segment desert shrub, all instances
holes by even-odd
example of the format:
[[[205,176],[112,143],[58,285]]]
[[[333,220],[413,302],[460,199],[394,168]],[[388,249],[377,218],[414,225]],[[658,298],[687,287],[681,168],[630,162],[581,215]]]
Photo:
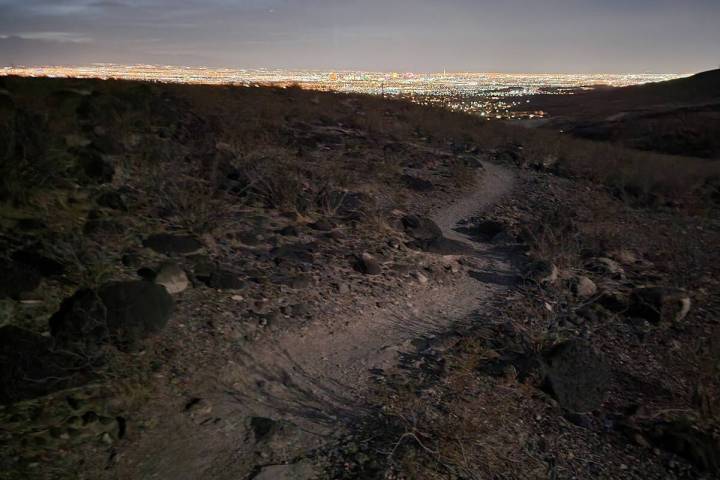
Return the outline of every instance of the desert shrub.
[[[307,210],[309,203],[306,193],[308,186],[306,181],[307,175],[300,166],[298,162],[290,157],[288,153],[280,149],[265,149],[245,158],[240,164],[238,171],[245,186],[247,193],[251,200],[259,201],[268,207],[301,212]]]
[[[110,257],[96,242],[79,233],[65,235],[55,240],[50,248],[50,255],[68,269],[67,276],[69,281],[81,288],[94,288],[111,279],[116,267],[116,260]]]
[[[62,171],[62,164],[49,148],[49,136],[46,125],[42,118],[24,111],[18,111],[5,115],[0,121],[0,201],[8,201],[18,204],[26,202],[29,198],[33,190],[45,187],[58,177]]]
[[[221,195],[213,181],[206,178],[200,178],[187,175],[173,175],[160,185],[157,192],[160,198],[160,203],[164,211],[175,217],[182,226],[189,231],[200,235],[210,230],[222,216],[223,208],[223,202]]]
[[[477,173],[477,169],[458,159],[456,159],[449,164],[449,172],[452,182],[458,187],[468,187],[473,185],[476,183]]]
[[[720,384],[718,380],[720,376],[720,329],[715,328],[707,338],[699,343],[694,353],[695,360],[698,368],[693,384],[693,392],[692,403],[701,420],[706,422],[715,423],[720,422]]]
[[[576,220],[567,214],[567,212],[559,208],[542,210],[538,220],[527,229],[525,235],[536,257],[551,260],[560,265],[568,265],[574,263],[578,257],[582,249],[581,239]]]

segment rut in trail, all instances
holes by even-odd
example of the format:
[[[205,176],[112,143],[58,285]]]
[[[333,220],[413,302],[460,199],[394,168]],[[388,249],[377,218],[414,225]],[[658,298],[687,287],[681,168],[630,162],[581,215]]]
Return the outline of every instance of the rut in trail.
[[[415,298],[411,309],[404,301],[387,307],[356,312],[351,318],[343,318],[332,331],[323,325],[312,326],[302,334],[282,334],[271,341],[253,343],[241,357],[218,367],[217,378],[224,378],[223,382],[202,384],[201,398],[212,408],[212,416],[221,420],[214,423],[198,425],[185,415],[169,412],[160,418],[158,427],[144,435],[124,452],[115,469],[116,478],[201,479],[247,479],[251,466],[264,464],[253,441],[253,431],[248,425],[249,417],[264,417],[292,422],[295,426],[287,436],[287,444],[265,445],[265,449],[288,449],[288,458],[330,442],[363,413],[364,396],[374,371],[397,366],[399,352],[412,350],[411,341],[441,333],[455,323],[483,310],[484,306],[508,288],[502,281],[481,281],[464,275],[458,284],[427,289]],[[481,212],[512,192],[513,176],[509,169],[487,162],[477,188],[454,204],[436,213],[433,218],[448,238],[462,242],[472,247],[476,268],[481,276],[502,278],[513,273],[508,255],[486,244],[474,242],[454,230],[460,220]]]

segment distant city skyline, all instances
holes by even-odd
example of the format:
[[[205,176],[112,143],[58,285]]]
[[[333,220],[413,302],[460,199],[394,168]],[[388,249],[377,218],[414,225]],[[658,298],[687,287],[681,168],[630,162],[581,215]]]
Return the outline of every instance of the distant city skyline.
[[[0,65],[85,65],[94,63],[147,64],[221,68],[279,68],[419,72],[631,73],[690,73],[719,67],[720,59],[720,3],[716,0],[631,0],[362,0],[163,0],[0,0]]]

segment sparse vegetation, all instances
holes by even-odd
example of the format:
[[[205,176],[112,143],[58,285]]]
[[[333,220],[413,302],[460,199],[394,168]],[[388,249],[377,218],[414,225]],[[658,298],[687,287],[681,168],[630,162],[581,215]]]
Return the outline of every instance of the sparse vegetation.
[[[97,292],[118,281],[121,300],[137,290],[152,301],[133,302],[133,306],[160,305],[157,324],[138,323],[117,334],[133,336],[127,344],[100,342],[106,357],[101,380],[114,385],[133,377],[132,408],[138,408],[134,392],[141,392],[149,415],[184,415],[178,424],[209,445],[228,434],[241,476],[254,474],[258,451],[270,452],[263,464],[283,465],[302,456],[279,456],[270,443],[235,421],[226,431],[223,416],[282,383],[314,408],[312,419],[333,420],[323,407],[323,394],[344,401],[316,377],[307,389],[294,375],[311,375],[294,364],[278,372],[247,372],[250,351],[272,366],[268,348],[254,349],[257,341],[292,332],[319,343],[332,342],[353,326],[348,315],[396,312],[393,327],[429,333],[415,309],[437,300],[436,294],[477,296],[502,291],[493,309],[444,335],[404,344],[399,352],[373,345],[373,355],[398,355],[402,369],[372,372],[380,380],[368,402],[367,429],[352,433],[360,444],[326,454],[339,465],[336,478],[551,478],[622,475],[629,470],[696,479],[715,464],[702,459],[710,445],[690,451],[661,442],[655,429],[682,422],[704,439],[718,432],[718,334],[710,328],[717,311],[717,191],[720,165],[710,161],[643,152],[381,98],[304,91],[298,88],[235,88],[40,79],[6,79],[15,104],[3,130],[0,186],[2,259],[18,280],[1,284],[0,327],[21,325],[40,351],[63,337],[49,334],[48,318],[79,289],[90,289],[90,296],[76,298],[71,318],[81,337],[84,318],[107,306]],[[512,197],[462,225],[485,248],[481,255],[441,254],[416,248],[419,240],[448,240],[433,222],[423,223],[425,238],[410,237],[403,218],[447,206],[463,192],[472,192],[487,160],[503,163],[519,183]],[[603,352],[603,365],[614,373],[605,402],[589,411],[572,412],[546,382],[549,351],[573,341]],[[85,408],[112,423],[113,431],[70,425],[67,414],[42,428],[62,435],[87,430],[93,443],[86,451],[61,452],[69,463],[86,454],[86,468],[116,473],[105,461],[107,452],[148,446],[141,431],[154,428],[156,419],[101,412],[101,403],[124,404],[112,394]],[[632,309],[635,289],[659,288],[655,311]],[[15,453],[0,465],[26,473],[36,458],[22,458]],[[292,429],[269,421],[259,422],[280,439]],[[318,322],[326,322],[333,339],[315,338]],[[125,444],[118,429],[136,435]],[[172,306],[177,319],[165,325]],[[154,318],[153,311],[132,317]]]

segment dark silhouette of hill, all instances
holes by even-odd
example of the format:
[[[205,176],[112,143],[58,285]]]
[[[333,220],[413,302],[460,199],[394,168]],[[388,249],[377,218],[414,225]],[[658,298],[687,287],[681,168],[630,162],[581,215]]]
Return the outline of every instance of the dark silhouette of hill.
[[[545,126],[565,131],[579,137],[595,140],[616,142],[632,148],[655,151],[677,155],[686,155],[707,158],[720,158],[720,139],[716,134],[720,126],[720,70],[714,70],[675,80],[622,88],[605,88],[582,92],[570,96],[542,95],[530,98],[532,110],[543,110],[551,121]]]

